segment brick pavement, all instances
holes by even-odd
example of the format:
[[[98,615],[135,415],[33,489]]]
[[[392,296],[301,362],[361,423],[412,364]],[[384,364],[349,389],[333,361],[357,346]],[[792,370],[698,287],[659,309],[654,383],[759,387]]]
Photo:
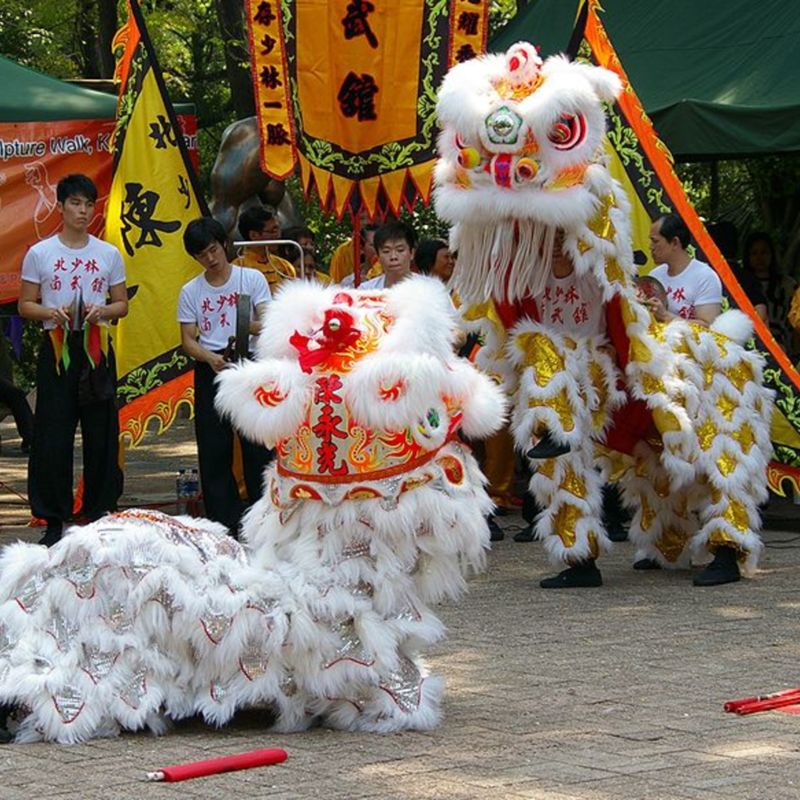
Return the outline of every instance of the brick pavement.
[[[641,573],[630,570],[631,546],[622,543],[602,565],[606,585],[599,589],[547,592],[538,589],[538,579],[548,573],[540,546],[503,541],[494,547],[487,572],[472,581],[470,594],[459,604],[440,607],[450,637],[430,654],[430,665],[447,676],[444,722],[436,732],[383,736],[314,730],[296,735],[270,734],[258,713],[243,714],[222,731],[212,731],[196,720],[181,724],[162,740],[143,733],[71,747],[44,744],[0,747],[0,799],[13,800],[41,797],[122,800],[137,798],[381,798],[404,800],[493,798],[563,800],[795,799],[800,791],[800,718],[775,712],[740,718],[721,712],[725,699],[800,685],[797,574],[800,558],[800,537],[773,529],[764,535],[768,545],[760,573],[748,582],[710,589],[692,588],[689,573]],[[128,455],[129,497],[168,501],[175,463],[191,463],[192,448],[184,422],[154,445]],[[268,746],[285,747],[290,757],[284,765],[175,784],[153,785],[140,781],[145,771],[163,765]],[[22,509],[10,506],[8,491],[0,489],[0,543],[37,534],[8,524],[19,520]],[[17,488],[24,465],[19,459],[0,457],[0,480]],[[779,507],[791,528],[795,507]],[[520,520],[506,518],[501,524],[513,526]]]

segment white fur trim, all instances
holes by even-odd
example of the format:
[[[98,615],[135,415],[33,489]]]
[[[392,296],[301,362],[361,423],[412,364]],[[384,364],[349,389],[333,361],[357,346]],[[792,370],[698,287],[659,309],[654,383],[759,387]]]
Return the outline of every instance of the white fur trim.
[[[247,437],[268,447],[272,447],[276,442],[292,433],[302,421],[312,388],[312,378],[301,371],[297,361],[271,359],[266,361],[246,362],[226,368],[216,378],[218,388],[214,404],[220,413],[230,418],[234,426]],[[267,392],[272,400],[258,401],[259,391]]]
[[[748,315],[737,309],[730,309],[717,317],[710,326],[711,330],[721,334],[731,339],[740,345],[744,345],[753,335],[753,323]]]

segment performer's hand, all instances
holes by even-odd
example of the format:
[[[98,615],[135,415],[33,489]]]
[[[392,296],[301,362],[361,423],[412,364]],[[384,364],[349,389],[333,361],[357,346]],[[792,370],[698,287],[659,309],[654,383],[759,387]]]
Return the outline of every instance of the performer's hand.
[[[650,310],[657,321],[662,322],[668,322],[672,317],[662,302],[658,297],[649,297],[644,301],[644,305]]]
[[[70,314],[67,306],[60,306],[49,309],[50,313],[50,318],[56,325],[61,326],[69,324],[70,320]]]
[[[206,360],[215,372],[219,372],[226,368],[229,364],[222,354],[214,353],[209,353],[209,354]]]
[[[94,324],[99,322],[105,317],[105,306],[98,304],[88,304],[85,309],[85,321]]]

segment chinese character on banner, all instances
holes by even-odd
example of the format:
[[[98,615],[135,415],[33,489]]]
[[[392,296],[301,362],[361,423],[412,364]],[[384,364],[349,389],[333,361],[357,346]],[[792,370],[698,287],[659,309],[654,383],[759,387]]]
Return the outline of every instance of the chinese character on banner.
[[[370,26],[368,19],[368,15],[375,11],[375,7],[373,3],[362,0],[357,0],[348,4],[346,16],[342,20],[345,38],[352,39],[359,36],[364,35],[372,48],[378,48],[378,41]]]
[[[448,61],[451,66],[472,59],[485,50],[488,31],[488,3],[483,3],[479,0],[453,0],[451,8],[451,18],[456,22],[451,30],[450,55]]]
[[[158,233],[173,233],[182,226],[179,220],[160,220],[155,218],[156,208],[160,200],[159,194],[151,190],[143,190],[143,186],[139,183],[130,182],[125,185],[126,193],[120,218],[122,222],[121,233],[125,249],[129,256],[134,255],[134,250],[146,245],[162,247],[162,242]],[[139,239],[132,245],[129,235],[133,229],[138,229]]]
[[[177,138],[170,122],[163,114],[158,114],[156,122],[150,123],[150,130],[149,137],[153,139],[156,143],[155,145],[157,149],[164,149],[168,146],[177,147]]]
[[[377,119],[374,104],[374,97],[379,91],[372,75],[366,74],[359,76],[351,71],[346,77],[339,91],[337,98],[342,113],[347,117],[356,117],[360,121]]]

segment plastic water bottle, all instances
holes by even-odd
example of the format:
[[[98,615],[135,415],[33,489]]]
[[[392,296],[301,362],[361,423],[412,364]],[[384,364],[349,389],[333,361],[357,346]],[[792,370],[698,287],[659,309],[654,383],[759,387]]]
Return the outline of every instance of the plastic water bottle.
[[[191,499],[196,500],[198,499],[200,491],[199,480],[199,473],[197,468],[192,468],[190,474],[189,479],[188,494]]]
[[[185,469],[179,469],[176,478],[176,514],[181,515],[187,513],[187,504],[188,496],[187,491],[189,483]]]
[[[199,474],[198,469],[193,468],[187,476],[187,495],[188,505],[187,503],[188,512],[193,516],[200,516],[198,505],[199,495],[200,495]]]

